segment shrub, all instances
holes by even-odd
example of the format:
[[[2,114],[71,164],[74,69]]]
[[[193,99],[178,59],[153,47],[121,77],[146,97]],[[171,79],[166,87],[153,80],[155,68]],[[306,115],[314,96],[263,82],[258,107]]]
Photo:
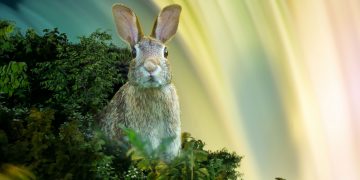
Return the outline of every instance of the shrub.
[[[11,23],[7,21],[0,21],[0,131],[0,161],[6,167],[25,167],[26,171],[19,168],[19,172],[25,172],[30,179],[34,176],[39,179],[177,179],[235,179],[241,176],[237,171],[241,158],[237,155],[224,150],[212,152],[203,149],[204,145],[202,141],[191,138],[189,134],[184,133],[181,154],[170,163],[163,162],[157,157],[161,150],[150,152],[145,150],[147,142],[142,141],[132,130],[126,130],[132,148],[128,150],[120,145],[107,139],[101,132],[97,130],[95,116],[106,104],[126,80],[128,62],[131,58],[128,49],[120,49],[111,43],[111,36],[105,32],[97,31],[87,37],[80,37],[79,43],[70,43],[65,33],[61,33],[56,29],[43,31],[41,35],[30,29],[23,34]],[[168,141],[164,141],[160,147],[166,146]],[[0,177],[5,176],[0,172]]]

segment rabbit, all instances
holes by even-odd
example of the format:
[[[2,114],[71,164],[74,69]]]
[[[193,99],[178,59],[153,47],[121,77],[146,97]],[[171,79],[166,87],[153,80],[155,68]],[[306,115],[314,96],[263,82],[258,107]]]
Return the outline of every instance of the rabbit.
[[[176,33],[179,21],[181,10],[181,6],[176,4],[170,5],[162,9],[155,21],[152,32],[150,36],[144,36],[137,17],[131,9],[121,4],[114,4],[112,8],[113,15],[118,34],[124,40],[131,46],[133,58],[129,65],[128,80],[117,92],[105,108],[101,119],[102,129],[111,139],[117,140],[123,138],[121,126],[132,129],[143,138],[147,138],[150,142],[152,149],[156,149],[164,138],[171,139],[170,144],[166,148],[163,157],[166,160],[170,160],[177,156],[180,150],[181,142],[181,133],[180,110],[178,98],[175,87],[172,82],[172,76],[168,59],[167,61],[168,51],[165,45]]]

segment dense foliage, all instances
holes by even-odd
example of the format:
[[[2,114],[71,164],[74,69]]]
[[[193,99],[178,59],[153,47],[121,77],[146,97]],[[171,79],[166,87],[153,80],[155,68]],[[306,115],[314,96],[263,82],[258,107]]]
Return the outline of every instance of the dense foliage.
[[[147,143],[140,139],[131,129],[127,130],[128,139],[132,146],[130,150],[122,148],[122,146],[105,138],[101,132],[97,130],[95,117],[118,89],[126,81],[127,67],[131,55],[127,49],[120,49],[111,43],[111,36],[105,32],[97,31],[87,37],[80,37],[79,43],[70,43],[65,33],[60,33],[57,29],[51,30],[44,30],[41,35],[30,29],[23,35],[13,24],[6,21],[0,21],[0,162],[2,166],[0,170],[0,178],[11,177],[30,179],[36,178],[41,179],[235,179],[241,176],[237,170],[241,159],[238,155],[223,150],[214,152],[204,150],[204,143],[191,137],[188,133],[183,134],[182,150],[180,155],[170,163],[166,163],[160,160],[158,154],[162,152],[161,147],[166,146],[165,140],[157,151],[146,151]]]

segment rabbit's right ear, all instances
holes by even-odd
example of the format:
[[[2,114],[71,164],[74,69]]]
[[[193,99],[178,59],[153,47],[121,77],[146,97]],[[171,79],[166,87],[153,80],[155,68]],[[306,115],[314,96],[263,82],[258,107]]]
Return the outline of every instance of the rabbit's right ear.
[[[133,11],[129,8],[121,4],[114,4],[112,7],[112,11],[114,18],[117,30],[119,35],[131,45],[129,46],[134,46],[140,39],[143,35],[143,33],[138,20],[136,16]]]
[[[171,39],[176,32],[178,27],[179,19],[181,11],[181,6],[176,4],[174,4],[164,7],[158,16],[154,24],[151,36],[165,43],[170,39]]]

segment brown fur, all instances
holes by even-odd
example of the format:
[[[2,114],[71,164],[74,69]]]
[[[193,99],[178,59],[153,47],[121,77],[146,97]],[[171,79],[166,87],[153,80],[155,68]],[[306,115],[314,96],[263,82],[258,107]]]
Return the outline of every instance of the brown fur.
[[[120,36],[128,42],[136,52],[136,56],[130,63],[127,83],[121,87],[104,110],[101,117],[101,126],[104,132],[110,137],[115,140],[120,140],[123,135],[121,131],[121,127],[131,128],[137,132],[141,137],[150,141],[152,149],[156,149],[163,139],[174,138],[166,149],[164,156],[165,160],[169,160],[178,154],[180,147],[180,125],[180,109],[178,99],[174,85],[171,82],[171,76],[170,65],[164,54],[165,50],[164,43],[170,39],[175,34],[181,9],[180,5],[172,5],[165,7],[159,15],[154,27],[152,37],[143,36],[141,28],[135,15],[130,9],[120,4],[113,5],[113,12]]]
[[[145,138],[149,138],[153,149],[155,149],[163,138],[174,137],[177,142],[174,144],[169,145],[171,146],[175,146],[176,150],[170,150],[163,156],[172,158],[176,154],[180,145],[180,116],[179,105],[176,93],[175,87],[171,84],[165,86],[160,88],[140,88],[126,83],[115,95],[107,107],[106,107],[103,119],[103,130],[114,140],[122,138],[121,125],[132,129]]]

